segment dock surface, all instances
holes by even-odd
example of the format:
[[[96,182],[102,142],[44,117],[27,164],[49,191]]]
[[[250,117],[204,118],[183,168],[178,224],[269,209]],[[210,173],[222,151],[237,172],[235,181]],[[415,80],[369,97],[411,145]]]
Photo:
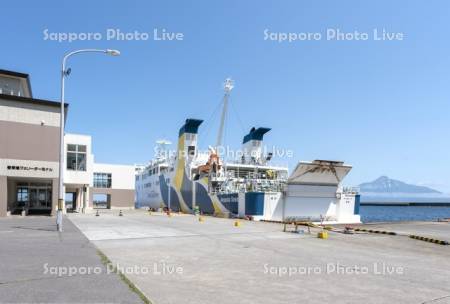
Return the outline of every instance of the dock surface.
[[[64,231],[60,235],[56,230],[55,218],[44,216],[30,216],[26,217],[10,217],[0,219],[0,303],[142,303],[141,299],[113,272],[109,274],[94,246],[68,219],[64,220]],[[71,273],[69,277],[69,267],[75,267]],[[91,274],[87,274],[88,267],[92,270]],[[62,273],[67,269],[67,274]]]
[[[114,213],[102,214],[98,217],[91,215],[70,215],[69,217],[91,241],[115,263],[125,267],[151,270],[144,274],[131,273],[126,275],[154,303],[347,303],[450,303],[450,247],[411,239],[406,236],[396,236],[366,233],[346,234],[330,232],[327,240],[317,238],[318,229],[313,229],[310,235],[305,227],[303,233],[282,232],[282,224],[242,221],[238,227],[234,225],[235,220],[205,217],[203,223],[191,215],[150,215],[144,212],[125,212],[123,217]],[[396,231],[422,233],[431,236],[449,239],[450,223],[403,223],[367,225],[369,227]],[[171,272],[166,270],[182,269],[182,273]]]

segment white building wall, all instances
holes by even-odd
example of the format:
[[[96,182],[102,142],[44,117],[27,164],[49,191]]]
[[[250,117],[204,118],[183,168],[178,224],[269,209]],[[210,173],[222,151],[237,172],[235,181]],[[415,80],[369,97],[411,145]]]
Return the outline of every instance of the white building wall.
[[[29,104],[21,102],[9,100],[2,99],[0,103],[0,120],[5,121],[20,123],[25,123],[29,124],[51,126],[55,127],[59,127],[60,123],[60,110],[55,107],[45,105]]]
[[[39,178],[58,178],[59,174],[59,164],[56,162],[39,161],[27,160],[1,159],[0,160],[0,176],[16,177]],[[19,166],[24,168],[20,170],[7,170],[11,166]],[[39,170],[35,170],[36,167]]]
[[[65,143],[64,150],[64,155],[65,159],[64,166],[64,183],[66,184],[87,185],[92,186],[93,182],[93,169],[94,157],[92,154],[92,141],[91,136],[75,134],[66,134],[64,138]],[[82,145],[86,145],[86,152],[87,156],[86,163],[86,171],[76,171],[67,169],[67,147],[69,144]]]
[[[86,171],[65,170],[64,175],[64,181],[66,185],[70,184],[77,185],[88,185],[93,188],[93,179],[94,173],[112,173],[112,189],[135,189],[135,167],[128,165],[104,164],[99,164],[94,162],[94,156],[92,153],[92,136],[75,134],[65,134],[65,168],[67,168],[67,148],[69,144],[80,145],[85,145],[87,158],[86,163]]]
[[[100,164],[94,163],[93,168],[93,173],[111,173],[112,184],[111,187],[113,189],[124,189],[135,190],[135,167],[133,166],[126,165],[104,164]]]

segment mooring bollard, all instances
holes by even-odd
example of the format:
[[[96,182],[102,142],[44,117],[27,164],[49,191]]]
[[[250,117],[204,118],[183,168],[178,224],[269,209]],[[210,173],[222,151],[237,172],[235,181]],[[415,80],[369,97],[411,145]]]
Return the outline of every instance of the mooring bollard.
[[[119,211],[119,216],[123,216],[122,210]]]
[[[235,221],[234,224],[235,227],[240,227],[241,225],[240,221]]]
[[[318,238],[323,239],[328,239],[328,232],[326,231],[322,231],[318,233]]]
[[[99,211],[97,209],[95,216],[99,216]]]

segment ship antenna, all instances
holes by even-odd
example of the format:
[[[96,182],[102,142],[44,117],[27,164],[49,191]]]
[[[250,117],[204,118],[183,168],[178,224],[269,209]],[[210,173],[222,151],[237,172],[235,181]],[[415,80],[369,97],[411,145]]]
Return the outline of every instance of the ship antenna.
[[[225,93],[223,99],[223,107],[221,117],[219,130],[217,138],[216,146],[216,151],[218,150],[217,148],[221,146],[222,144],[223,134],[225,121],[228,107],[228,103],[231,90],[234,88],[234,82],[231,78],[227,78],[225,81],[224,86],[224,91]]]

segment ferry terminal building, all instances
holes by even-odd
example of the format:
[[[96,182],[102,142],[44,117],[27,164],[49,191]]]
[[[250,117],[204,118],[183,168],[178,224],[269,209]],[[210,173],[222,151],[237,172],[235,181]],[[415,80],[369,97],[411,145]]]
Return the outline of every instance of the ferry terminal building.
[[[34,98],[32,93],[29,75],[12,71],[0,70],[0,218],[16,213],[37,214],[54,214],[57,209],[58,191],[60,116],[60,102],[38,99]],[[64,182],[66,205],[66,211],[83,212],[96,208],[131,209],[135,207],[135,167],[127,165],[96,164],[92,152],[92,139],[89,135],[65,134],[64,142],[65,154]],[[65,110],[67,114],[69,107],[66,103]]]

